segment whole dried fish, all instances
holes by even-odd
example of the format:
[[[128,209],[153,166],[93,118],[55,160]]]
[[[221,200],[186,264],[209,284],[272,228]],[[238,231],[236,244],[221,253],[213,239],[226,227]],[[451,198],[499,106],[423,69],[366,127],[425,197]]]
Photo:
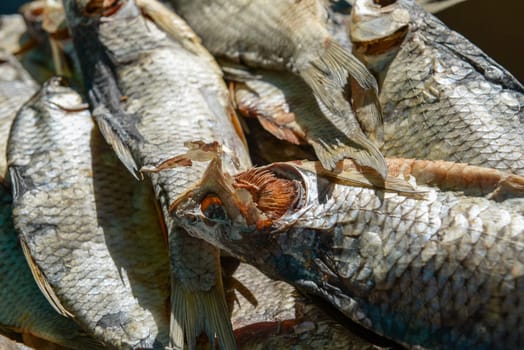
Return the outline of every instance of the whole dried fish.
[[[2,223],[0,230],[0,256],[2,260],[0,267],[0,313],[0,329],[27,334],[53,342],[70,348],[81,349],[102,349],[101,345],[95,339],[90,337],[72,320],[58,314],[44,297],[37,286],[25,259],[13,226],[12,217],[12,201],[10,193],[4,186],[0,184],[0,219]],[[1,349],[7,348],[5,344],[0,344]]]
[[[443,162],[431,166],[450,176],[420,176],[428,162],[421,167],[414,166],[418,161],[394,161],[392,167],[399,167],[399,162],[405,164],[405,174],[412,172],[421,182],[429,180],[442,187],[451,187],[455,191],[445,191],[435,187],[419,186],[415,192],[393,190],[386,179],[386,190],[348,183],[354,180],[361,181],[351,167],[342,168],[336,173],[330,173],[313,163],[278,163],[260,168],[253,168],[232,178],[223,174],[218,158],[210,166],[201,184],[190,191],[173,209],[179,220],[191,234],[217,245],[258,268],[269,276],[287,281],[303,291],[322,297],[353,320],[378,333],[410,347],[487,349],[500,347],[516,349],[524,346],[524,323],[520,317],[524,312],[524,203],[524,178],[487,169]],[[465,194],[460,190],[472,187],[483,193],[491,192],[493,199]],[[460,186],[467,176],[473,185]],[[214,207],[206,206],[212,200]]]
[[[18,110],[36,91],[38,87],[37,85],[16,59],[16,58],[4,50],[0,49],[0,180],[3,182],[7,174],[7,167],[5,155],[6,154],[8,134],[11,127],[12,122],[15,117]]]
[[[196,337],[204,331],[213,343],[216,335],[221,349],[234,349],[235,344],[222,284],[218,249],[201,240],[190,237],[168,213],[168,208],[184,191],[201,178],[209,158],[206,148],[214,149],[219,143],[224,150],[224,160],[232,174],[249,167],[250,162],[246,148],[234,127],[234,113],[229,106],[228,95],[220,70],[209,53],[200,45],[196,36],[184,22],[160,4],[153,1],[142,1],[138,3],[147,16],[143,16],[132,1],[118,1],[108,4],[95,1],[70,1],[65,3],[66,13],[94,109],[94,115],[103,133],[129,170],[149,174],[165,218],[169,236],[172,280],[171,305],[171,346],[178,349],[184,347],[184,334],[190,350],[194,348]],[[191,161],[185,158],[184,153],[196,154],[198,159],[190,166]]]
[[[91,334],[109,346],[121,349],[150,348],[164,349],[168,338],[167,301],[169,294],[168,254],[154,202],[153,192],[147,183],[138,184],[120,163],[97,130],[86,106],[76,92],[64,85],[61,78],[52,78],[22,109],[14,121],[8,147],[8,163],[14,192],[13,217],[15,226],[34,276],[42,291],[58,312],[74,318]]]
[[[383,107],[385,131],[384,154],[392,156],[451,160],[494,168],[524,175],[524,87],[509,73],[461,35],[451,30],[436,18],[422,9],[411,0],[399,0],[388,6],[381,6],[370,0],[357,0],[352,12],[351,33],[355,51],[378,76],[381,87],[380,100]]]
[[[270,2],[266,1],[226,0],[171,0],[177,12],[186,19],[198,35],[202,36],[203,44],[215,55],[251,66],[290,71],[300,76],[312,90],[318,104],[319,113],[316,117],[332,124],[339,130],[343,137],[336,140],[326,137],[319,142],[324,148],[322,163],[332,170],[336,162],[350,154],[359,164],[372,167],[385,177],[385,162],[376,145],[382,141],[382,120],[376,96],[376,81],[352,54],[334,40],[327,27],[327,19],[326,2],[319,0],[296,1],[290,0]],[[367,98],[355,101],[352,107],[348,97],[356,93],[363,94]]]

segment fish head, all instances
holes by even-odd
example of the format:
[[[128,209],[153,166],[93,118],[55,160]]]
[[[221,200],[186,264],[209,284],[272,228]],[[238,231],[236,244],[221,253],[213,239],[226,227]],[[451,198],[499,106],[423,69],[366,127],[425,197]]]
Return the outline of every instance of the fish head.
[[[230,252],[236,256],[242,249],[246,254],[253,253],[255,242],[288,225],[293,221],[297,212],[304,207],[306,194],[305,185],[299,171],[291,165],[284,163],[277,163],[262,167],[252,168],[235,176],[231,176],[222,170],[221,161],[217,156],[210,164],[202,180],[195,186],[180,197],[170,208],[172,214],[178,223],[192,235]]]
[[[69,27],[76,27],[80,25],[95,25],[101,21],[121,18],[134,17],[139,16],[139,10],[134,1],[130,0],[64,0],[64,7],[66,14]]]
[[[54,76],[44,83],[42,90],[37,94],[42,94],[43,100],[52,108],[57,108],[66,112],[76,112],[84,110],[88,110],[88,106],[83,100],[80,94],[70,87],[66,79],[59,76]]]
[[[409,12],[403,3],[406,0],[356,0],[351,15],[350,34],[353,45],[353,51],[366,65],[373,73],[379,74],[387,69],[388,66],[398,52],[409,31],[410,17]]]

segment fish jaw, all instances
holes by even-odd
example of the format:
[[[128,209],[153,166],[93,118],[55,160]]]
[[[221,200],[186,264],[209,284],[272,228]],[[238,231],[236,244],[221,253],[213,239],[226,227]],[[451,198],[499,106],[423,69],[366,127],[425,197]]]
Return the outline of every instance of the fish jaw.
[[[408,11],[401,6],[400,1],[384,6],[377,4],[372,0],[357,0],[351,14],[350,38],[353,44],[353,51],[365,64],[375,74],[385,71],[399,50],[409,31],[410,16]]]

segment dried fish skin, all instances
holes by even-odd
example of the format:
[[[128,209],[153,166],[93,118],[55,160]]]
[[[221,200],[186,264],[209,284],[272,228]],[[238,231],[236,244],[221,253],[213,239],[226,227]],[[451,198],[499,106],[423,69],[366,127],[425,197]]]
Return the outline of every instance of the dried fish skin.
[[[0,255],[2,259],[0,266],[0,328],[19,333],[29,334],[69,348],[86,349],[103,349],[102,345],[93,338],[89,337],[73,320],[58,314],[44,297],[37,286],[26,261],[12,222],[12,198],[9,190],[0,184],[0,216],[2,224],[0,228]],[[7,345],[2,343],[2,348]]]
[[[138,184],[120,163],[95,127],[90,113],[78,93],[66,86],[61,78],[52,78],[22,109],[15,120],[11,131],[8,149],[8,161],[14,192],[13,219],[29,264],[40,288],[57,311],[74,319],[90,334],[110,348],[127,349],[144,348],[164,349],[168,336],[167,302],[169,293],[168,253],[154,203],[154,194],[148,184]]]
[[[524,87],[507,71],[461,35],[451,30],[432,15],[426,12],[410,0],[400,0],[392,5],[381,7],[368,0],[357,1],[352,13],[351,32],[354,48],[372,70],[376,69],[381,87],[380,100],[383,107],[385,143],[382,151],[388,156],[457,161],[512,172],[520,175],[524,174],[524,136],[522,132],[524,121]],[[362,38],[375,21],[381,21],[385,26],[375,28],[374,37]],[[393,22],[401,16],[403,21]]]
[[[131,1],[118,1],[108,8],[89,8],[88,2],[66,1],[65,6],[67,18],[81,62],[86,85],[98,124],[105,136],[128,169],[139,178],[144,175],[151,179],[163,214],[168,232],[172,284],[170,346],[183,348],[186,340],[189,348],[193,348],[197,336],[204,332],[212,342],[217,341],[222,349],[231,349],[236,347],[222,285],[219,249],[203,241],[190,237],[169,214],[169,207],[184,192],[200,179],[206,168],[206,152],[197,148],[211,145],[220,146],[224,162],[232,173],[246,169],[250,164],[248,153],[241,136],[234,127],[235,115],[229,105],[228,94],[220,69],[212,57],[199,42],[198,38],[182,20],[162,5],[153,1],[138,1],[137,6]],[[185,157],[186,153],[199,154],[204,157],[190,163]]]
[[[523,189],[517,190],[520,195],[497,202],[482,196],[466,195],[456,187],[454,191],[444,191],[436,187],[416,186],[425,195],[421,199],[406,193],[384,192],[379,189],[338,183],[333,178],[344,176],[344,169],[331,179],[301,164],[277,163],[251,172],[271,180],[294,184],[294,195],[287,210],[279,217],[270,217],[266,211],[259,210],[261,192],[251,195],[256,189],[224,175],[220,178],[220,167],[210,168],[207,188],[201,191],[197,188],[173,209],[191,234],[214,243],[236,256],[255,266],[269,276],[289,282],[304,292],[319,296],[340,310],[348,317],[377,333],[409,347],[442,348],[520,348],[524,344],[521,301],[524,291],[524,208]],[[221,199],[223,213],[220,222],[202,211],[200,198],[211,192]],[[516,176],[513,181],[522,185],[524,178]],[[444,179],[440,186],[447,185]]]

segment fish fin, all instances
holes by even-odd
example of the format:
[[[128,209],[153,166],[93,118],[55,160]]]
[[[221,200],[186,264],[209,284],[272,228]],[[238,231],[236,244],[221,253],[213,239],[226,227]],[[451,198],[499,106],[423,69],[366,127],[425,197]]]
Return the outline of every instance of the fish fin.
[[[237,109],[241,115],[247,118],[257,118],[262,127],[278,139],[287,141],[294,144],[302,144],[306,142],[304,130],[296,122],[296,118],[295,113],[289,112],[287,106],[280,104],[265,104],[261,95],[247,83],[237,83],[231,96],[234,96]]]
[[[245,286],[242,282],[237,279],[231,276],[228,282],[228,287],[236,291],[246,299],[253,307],[257,307],[258,305],[258,301],[256,297],[251,290]]]
[[[158,27],[186,49],[201,58],[205,57],[213,68],[217,76],[222,76],[222,72],[214,58],[202,45],[200,39],[186,22],[169,8],[157,0],[136,0],[137,5],[143,14],[150,18]]]
[[[287,123],[280,123],[276,120],[283,117],[289,119],[284,114],[277,115],[273,115],[272,118],[267,118],[263,115],[258,114],[257,118],[260,124],[264,129],[277,138],[291,143],[297,145],[304,144],[305,140],[304,139],[305,135],[301,135],[298,131],[293,128]],[[290,114],[294,116],[293,112],[288,114]]]
[[[251,69],[247,67],[230,61],[224,60],[219,59],[218,62],[223,73],[225,79],[229,81],[236,82],[244,82],[252,80],[258,80],[262,78],[262,76],[256,73]]]
[[[425,10],[432,13],[436,13],[458,4],[465,1],[466,0],[443,0],[445,1],[439,0],[424,0],[418,2],[420,6],[424,7]]]
[[[376,146],[360,132],[355,134],[350,138],[345,135],[338,133],[338,130],[334,130],[329,127],[324,130],[312,131],[308,136],[308,142],[313,146],[314,150],[322,165],[328,170],[335,170],[338,161],[348,158],[352,159],[361,166],[371,168],[384,179],[387,177],[387,167],[386,160]],[[324,135],[327,130],[332,130],[332,135]]]
[[[238,136],[246,148],[247,150],[248,146],[247,140],[245,136],[244,129],[245,126],[242,121],[239,117],[236,111],[237,108],[234,91],[234,82],[227,82],[228,92],[228,104],[226,108],[226,111],[229,117],[235,131]]]
[[[312,61],[309,67],[300,71],[300,75],[311,88],[319,106],[326,119],[351,140],[350,146],[359,149],[350,156],[361,165],[373,168],[385,179],[387,172],[387,167],[383,156],[374,143],[364,133],[382,135],[381,131],[371,130],[383,128],[381,113],[363,113],[368,111],[362,108],[357,109],[359,115],[357,117],[346,95],[351,91],[352,79],[362,88],[369,91],[375,98],[368,97],[362,101],[367,103],[362,106],[371,107],[376,110],[380,110],[378,103],[377,93],[378,89],[376,80],[360,61],[336,42],[330,42],[326,46],[325,54]]]
[[[111,146],[119,159],[133,176],[140,181],[137,163],[135,161],[129,148],[125,145],[116,128],[112,125],[111,121],[113,120],[110,113],[103,105],[98,105],[93,111],[93,116],[97,122],[97,124],[101,133],[105,139]]]
[[[75,316],[67,310],[61,303],[59,299],[32,257],[29,248],[24,240],[20,239],[19,241],[21,245],[23,252],[29,267],[37,285],[44,296],[48,301],[53,308],[61,315],[71,318]]]
[[[357,119],[365,135],[373,141],[377,146],[381,147],[384,142],[384,134],[382,109],[377,95],[373,89],[364,89],[351,78],[351,94],[353,103],[352,104]]]
[[[156,0],[135,0],[136,4],[140,9],[142,14],[150,18],[159,28],[170,36],[187,49],[195,54],[199,54],[203,50],[200,39],[193,31],[186,22],[165,5]]]
[[[426,185],[438,188],[445,191],[460,191],[477,196],[485,196],[493,200],[499,201],[511,197],[524,197],[524,177],[490,168],[468,165],[470,164],[438,160],[425,160],[398,158],[387,158],[388,173],[396,177],[405,177],[413,176],[418,184]]]
[[[10,165],[8,169],[9,171],[10,181],[11,189],[12,187],[13,200],[16,200],[22,197],[25,192],[27,191],[28,187],[22,175],[20,174],[19,167],[12,165]]]
[[[216,348],[214,344],[216,340],[222,350],[237,349],[236,342],[232,328],[223,285],[219,250],[205,242],[189,236],[182,229],[182,232],[175,232],[181,241],[171,248],[176,254],[175,261],[180,259],[180,263],[188,262],[188,258],[193,261],[182,269],[176,269],[177,261],[172,262],[175,266],[172,276],[171,293],[171,308],[170,328],[171,346],[177,349],[182,348],[184,344],[184,337],[189,349],[195,349],[197,337],[205,333],[212,345],[212,349]],[[196,253],[204,260],[200,261],[199,256],[195,257]],[[209,267],[210,263],[214,263],[214,267]],[[192,252],[195,248],[198,252]],[[205,265],[203,271],[201,265]],[[187,256],[191,253],[191,257]]]
[[[414,185],[402,177],[387,176],[385,180],[374,171],[368,168],[358,166],[352,161],[347,160],[342,163],[339,163],[337,168],[333,171],[327,170],[321,166],[318,162],[308,161],[303,161],[294,165],[298,168],[308,170],[314,172],[319,176],[326,178],[336,183],[349,186],[377,189],[400,194],[417,199],[424,198],[426,192],[420,190]]]
[[[216,285],[209,291],[187,291],[180,283],[174,282],[172,286],[171,297],[172,308],[171,315],[171,347],[175,349],[184,349],[184,334],[189,349],[192,350],[196,348],[196,339],[202,332],[206,333],[211,343],[215,343],[215,335],[221,349],[237,349],[236,342],[233,332],[223,288],[221,283]],[[216,349],[213,345],[211,348]]]

